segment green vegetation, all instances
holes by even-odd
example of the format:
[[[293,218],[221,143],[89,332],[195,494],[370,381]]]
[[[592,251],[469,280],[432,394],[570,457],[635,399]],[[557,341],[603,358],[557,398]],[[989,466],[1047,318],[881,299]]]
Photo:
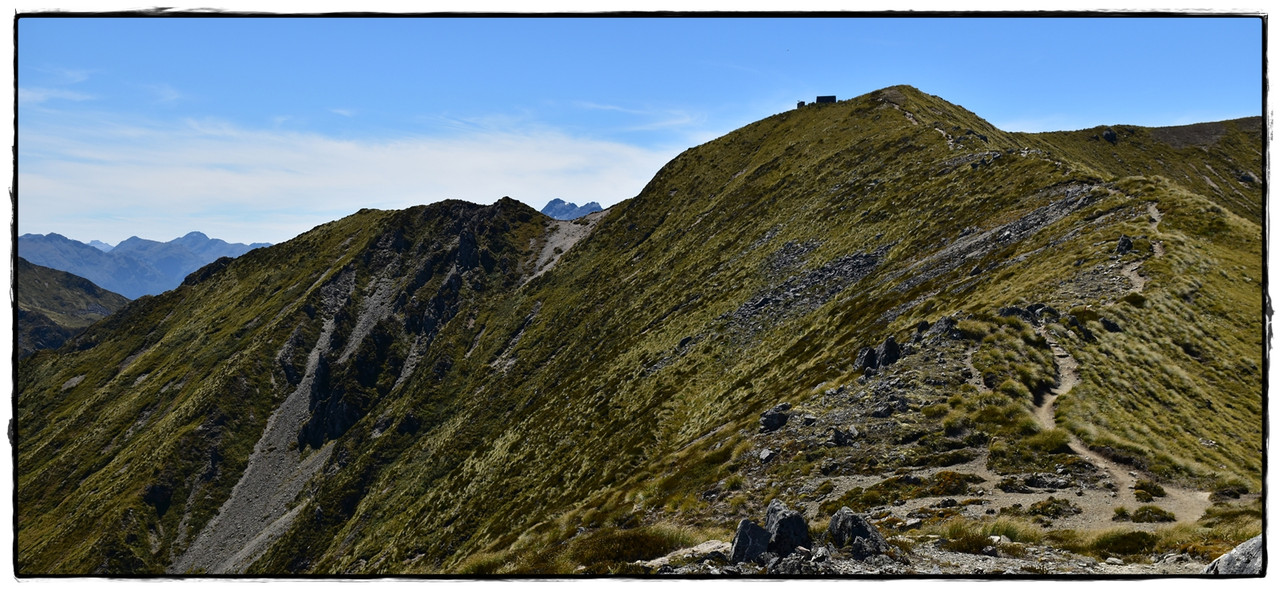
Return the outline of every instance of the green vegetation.
[[[1132,521],[1137,523],[1168,522],[1176,521],[1176,517],[1171,513],[1161,508],[1151,505],[1146,505],[1140,507],[1135,510],[1132,516]]]
[[[31,263],[19,256],[15,266],[16,288],[18,353],[23,358],[39,350],[57,348],[95,322],[125,306],[129,301],[125,297],[101,288],[89,281],[74,275]]]
[[[972,483],[984,482],[982,478],[975,475],[958,473],[951,471],[941,471],[925,479],[909,475],[892,477],[866,488],[854,487],[835,500],[823,502],[819,511],[828,515],[833,514],[842,507],[848,506],[856,511],[864,511],[871,507],[889,504],[895,501],[921,497],[959,495],[966,493]]]
[[[1261,487],[1261,187],[1245,181],[1202,183],[1203,169],[1260,171],[1260,127],[1229,121],[1208,145],[1154,130],[1126,128],[1115,146],[1088,133],[1004,134],[963,109],[903,86],[829,106],[781,113],[685,152],[661,169],[641,194],[614,207],[547,272],[531,279],[554,223],[510,199],[486,208],[453,201],[401,211],[365,211],[244,256],[175,291],[133,302],[57,350],[23,359],[16,372],[17,568],[20,574],[144,573],[169,571],[232,493],[273,413],[306,380],[304,426],[290,452],[324,462],[287,506],[295,516],[245,571],[259,574],[630,572],[629,562],[732,533],[726,522],[759,515],[772,497],[794,502],[806,488],[827,514],[846,504],[858,510],[913,498],[964,494],[976,479],[953,471],[917,477],[897,468],[965,464],[983,455],[1000,474],[1072,469],[1080,458],[1065,452],[1068,433],[1157,481],[1229,493]],[[1137,554],[1159,549],[1165,535],[1126,531],[1104,536],[1032,531],[1033,524],[1005,519],[1003,532],[1092,553]],[[1043,431],[1030,412],[1059,378],[1047,333],[1079,363],[1079,385],[1057,399],[1057,430]],[[851,365],[859,348],[877,345],[891,334],[908,349],[894,383],[862,381]],[[1248,516],[1222,512],[1217,524],[1178,541],[1211,551],[1248,528]],[[783,401],[819,414],[818,425],[804,426],[798,414],[780,432],[760,433],[759,414]],[[935,349],[911,342],[918,324],[955,316],[957,324]],[[839,473],[883,477],[845,492],[819,480]],[[827,425],[857,426],[856,446],[832,441]],[[1139,299],[1122,269],[1137,261],[1147,281]],[[1051,305],[1036,322],[1000,309]],[[987,536],[964,537],[968,522],[948,537],[971,550]],[[1129,254],[1115,253],[1120,235],[1137,236]],[[884,418],[869,415],[891,395],[898,397]]]

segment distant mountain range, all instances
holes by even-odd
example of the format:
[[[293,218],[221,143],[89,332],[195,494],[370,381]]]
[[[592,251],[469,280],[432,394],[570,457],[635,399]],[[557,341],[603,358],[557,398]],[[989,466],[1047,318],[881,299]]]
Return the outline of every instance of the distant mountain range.
[[[87,279],[65,272],[34,264],[20,257],[17,261],[18,349],[20,358],[25,357],[40,349],[60,347],[65,341],[78,334],[94,322],[120,309],[129,302],[125,297],[97,286]]]
[[[599,203],[593,201],[581,206],[557,198],[550,201],[541,211],[543,214],[559,220],[570,220],[595,212],[603,210]]]
[[[269,245],[264,243],[242,244],[213,239],[200,232],[193,232],[167,243],[131,237],[113,247],[99,241],[87,244],[53,233],[47,235],[25,234],[18,238],[18,254],[32,263],[67,272],[87,279],[99,286],[132,299],[145,295],[154,295],[177,287],[188,274],[222,257],[237,257],[252,249]]]

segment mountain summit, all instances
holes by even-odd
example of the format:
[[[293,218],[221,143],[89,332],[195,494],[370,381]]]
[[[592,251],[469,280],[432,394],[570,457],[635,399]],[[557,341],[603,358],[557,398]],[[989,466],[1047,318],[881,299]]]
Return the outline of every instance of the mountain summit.
[[[367,210],[195,272],[177,289],[126,306],[58,349],[25,359],[16,368],[16,566],[19,574],[326,574],[983,574],[992,570],[1121,574],[1171,549],[1159,570],[1184,574],[1260,530],[1262,451],[1262,123],[1255,118],[1168,129],[1114,126],[1064,133],[1006,134],[956,104],[901,86],[774,115],[685,152],[663,167],[638,196],[577,221],[557,221],[509,198],[488,206],[450,201],[398,211]]]
[[[570,220],[603,210],[599,203],[595,202],[589,202],[580,207],[573,203],[568,203],[560,199],[556,198],[547,203],[541,211],[543,214],[559,220]]]

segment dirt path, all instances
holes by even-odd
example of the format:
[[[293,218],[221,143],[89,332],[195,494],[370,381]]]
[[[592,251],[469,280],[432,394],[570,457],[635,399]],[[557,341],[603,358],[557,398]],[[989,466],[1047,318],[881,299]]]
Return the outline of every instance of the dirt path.
[[[1149,217],[1150,229],[1153,234],[1150,238],[1154,257],[1158,258],[1163,256],[1165,251],[1162,241],[1156,239],[1155,235],[1158,231],[1158,226],[1163,217],[1155,203],[1148,203],[1147,210]],[[1131,292],[1142,292],[1149,280],[1148,278],[1138,273],[1138,269],[1142,266],[1144,259],[1126,264],[1121,270],[1121,274],[1127,278],[1132,284]]]
[[[1153,234],[1151,239],[1153,252],[1154,256],[1158,258],[1163,256],[1165,252],[1164,246],[1162,241],[1155,238],[1155,234],[1158,233],[1158,224],[1162,221],[1163,217],[1162,213],[1157,209],[1156,203],[1148,203],[1147,209],[1150,221],[1150,229]]]
[[[1133,489],[1139,478],[1135,472],[1091,450],[1081,440],[1068,433],[1068,446],[1070,450],[1093,464],[1110,479],[1112,492],[1107,496],[1094,493],[1083,495],[1079,501],[1088,513],[1084,519],[1092,528],[1103,528],[1115,525],[1110,519],[1115,507],[1125,506],[1131,513],[1142,505],[1133,495]],[[1080,381],[1078,372],[1079,364],[1056,340],[1050,332],[1042,327],[1038,330],[1047,340],[1054,354],[1054,362],[1058,372],[1059,384],[1040,400],[1034,411],[1037,422],[1046,430],[1056,428],[1055,410],[1057,398],[1071,391]],[[1174,514],[1177,522],[1195,522],[1210,505],[1209,493],[1172,486],[1164,486],[1167,496],[1155,500],[1154,505]],[[1151,527],[1157,527],[1161,524],[1144,524]]]
[[[1034,413],[1037,422],[1046,430],[1055,428],[1055,402],[1059,396],[1068,392],[1079,382],[1078,373],[1078,363],[1058,343],[1051,333],[1041,327],[1040,334],[1046,338],[1054,355],[1054,360],[1058,373],[1058,385],[1052,388],[1048,394],[1043,397],[1035,408]]]

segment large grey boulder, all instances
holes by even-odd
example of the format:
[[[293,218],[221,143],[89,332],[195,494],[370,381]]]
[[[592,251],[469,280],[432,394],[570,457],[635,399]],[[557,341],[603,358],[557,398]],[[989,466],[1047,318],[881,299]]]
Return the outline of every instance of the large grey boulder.
[[[879,359],[876,350],[870,347],[862,347],[858,353],[855,360],[854,365],[855,370],[876,369],[879,365]]]
[[[1264,552],[1263,536],[1259,535],[1246,541],[1227,553],[1210,563],[1202,573],[1208,575],[1260,575],[1262,571],[1262,563]]]
[[[901,348],[895,339],[893,335],[889,335],[886,339],[875,351],[878,358],[878,363],[881,368],[895,363],[901,358],[902,352]]]
[[[799,513],[789,508],[779,500],[775,499],[770,502],[767,510],[765,530],[769,533],[768,551],[783,557],[792,554],[798,547],[813,548],[807,524]]]
[[[832,544],[839,548],[846,548],[854,558],[862,560],[874,555],[886,553],[890,550],[890,545],[874,526],[862,516],[854,513],[848,506],[842,508],[832,517],[828,530]]]
[[[760,420],[761,432],[765,433],[777,430],[784,426],[787,422],[790,416],[788,412],[790,405],[789,403],[782,403],[761,414]]]
[[[733,538],[729,558],[730,562],[752,562],[767,550],[770,536],[766,530],[750,520],[744,518],[740,522]]]

